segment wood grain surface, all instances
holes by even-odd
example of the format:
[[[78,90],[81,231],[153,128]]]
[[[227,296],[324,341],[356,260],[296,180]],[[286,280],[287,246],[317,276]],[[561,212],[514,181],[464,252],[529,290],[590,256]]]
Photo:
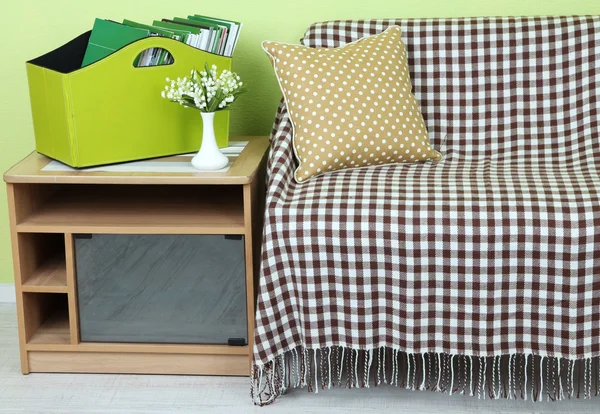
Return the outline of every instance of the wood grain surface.
[[[143,172],[88,172],[84,169],[73,171],[60,172],[56,171],[41,171],[50,162],[49,158],[37,153],[33,152],[26,158],[14,166],[4,174],[4,180],[8,183],[47,183],[112,184],[159,184],[163,183],[174,184],[246,184],[251,182],[257,174],[256,167],[260,162],[269,144],[269,138],[265,136],[244,136],[240,137],[230,137],[230,141],[248,141],[248,145],[234,161],[228,171],[224,172],[169,173]]]

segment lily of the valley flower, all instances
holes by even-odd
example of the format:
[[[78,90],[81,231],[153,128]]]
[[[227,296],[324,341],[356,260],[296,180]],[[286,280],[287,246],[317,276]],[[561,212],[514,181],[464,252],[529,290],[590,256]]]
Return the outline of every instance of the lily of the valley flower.
[[[180,104],[186,107],[192,107],[198,109],[203,112],[213,112],[217,110],[225,109],[236,100],[239,95],[243,92],[241,79],[237,74],[227,70],[223,70],[217,77],[217,66],[213,65],[210,69],[206,63],[204,71],[200,72],[193,69],[188,77],[174,79],[166,78],[167,85],[161,93],[161,97]]]

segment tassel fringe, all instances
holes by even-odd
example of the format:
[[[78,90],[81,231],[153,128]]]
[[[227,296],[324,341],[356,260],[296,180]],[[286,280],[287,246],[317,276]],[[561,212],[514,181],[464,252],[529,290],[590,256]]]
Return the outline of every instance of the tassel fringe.
[[[516,354],[488,357],[481,357],[439,353],[406,353],[399,350],[381,347],[373,350],[358,350],[341,347],[327,347],[313,350],[298,347],[261,366],[253,364],[251,375],[251,396],[255,404],[261,406],[271,404],[289,388],[308,388],[310,393],[344,384],[348,388],[370,388],[371,383],[376,386],[382,383],[414,390],[428,390],[436,392],[459,393],[485,399],[487,394],[490,399],[528,399],[528,394],[533,401],[556,401],[575,398],[588,399],[598,395],[600,388],[600,357],[572,360],[563,358]]]

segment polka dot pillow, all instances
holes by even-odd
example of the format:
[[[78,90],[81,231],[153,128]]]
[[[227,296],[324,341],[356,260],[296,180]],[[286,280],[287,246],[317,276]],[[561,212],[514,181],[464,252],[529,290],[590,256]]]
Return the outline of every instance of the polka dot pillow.
[[[295,172],[296,182],[304,182],[313,177],[337,170],[395,163],[409,163],[441,159],[441,155],[432,148],[418,104],[412,92],[405,45],[402,41],[400,27],[392,26],[380,34],[364,38],[339,48],[316,48],[265,41],[262,46],[271,60],[289,112],[293,128],[293,146],[299,165]]]

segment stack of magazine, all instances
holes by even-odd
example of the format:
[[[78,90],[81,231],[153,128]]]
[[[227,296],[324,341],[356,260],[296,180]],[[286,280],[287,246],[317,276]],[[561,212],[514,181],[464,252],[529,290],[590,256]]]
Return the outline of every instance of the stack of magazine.
[[[125,19],[122,23],[101,19],[96,19],[94,25],[81,67],[95,62],[109,55],[115,51],[132,42],[150,36],[163,36],[177,40],[204,51],[224,56],[231,57],[235,49],[242,26],[239,22],[198,15],[190,15],[186,18],[175,17],[171,19],[154,20],[151,24],[145,24]],[[136,62],[136,66],[152,66],[172,63],[173,59],[165,49],[148,49],[139,56]]]

